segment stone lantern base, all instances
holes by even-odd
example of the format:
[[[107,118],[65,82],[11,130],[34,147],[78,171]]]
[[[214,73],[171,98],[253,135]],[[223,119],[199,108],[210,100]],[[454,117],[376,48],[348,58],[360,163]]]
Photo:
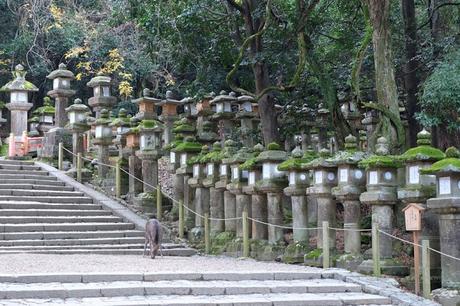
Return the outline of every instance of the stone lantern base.
[[[58,155],[58,147],[60,142],[64,143],[64,147],[70,150],[72,147],[72,134],[69,130],[62,128],[57,127],[51,129],[47,132],[44,133],[43,146],[39,158],[56,158]]]

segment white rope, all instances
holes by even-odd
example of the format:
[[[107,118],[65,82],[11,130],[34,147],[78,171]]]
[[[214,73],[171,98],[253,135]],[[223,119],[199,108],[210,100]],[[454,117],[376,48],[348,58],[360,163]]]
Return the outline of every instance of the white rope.
[[[263,224],[269,226],[285,229],[302,230],[315,230],[322,229],[322,227],[303,228],[301,228],[291,227],[274,224],[269,223],[248,217],[248,219],[257,223]]]
[[[378,231],[383,234],[390,237],[401,241],[405,243],[413,245],[413,246],[422,247],[422,245],[406,240],[390,234],[379,229]],[[441,255],[455,260],[460,261],[460,258],[455,257],[451,255],[447,254],[435,249],[428,247],[428,249]]]
[[[361,232],[370,232],[373,230],[371,229],[360,229],[344,228],[339,228],[329,227],[329,229],[339,231],[344,231]]]

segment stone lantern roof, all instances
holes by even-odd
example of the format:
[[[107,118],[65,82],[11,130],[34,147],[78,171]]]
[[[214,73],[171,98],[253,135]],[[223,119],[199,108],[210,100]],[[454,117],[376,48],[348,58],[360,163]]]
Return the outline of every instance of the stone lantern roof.
[[[362,160],[358,163],[359,167],[367,169],[372,168],[397,168],[401,167],[402,163],[398,157],[396,156],[389,155],[389,150],[387,138],[381,137],[377,139],[376,150],[376,154],[370,156]]]
[[[166,95],[166,99],[161,100],[155,99],[159,101],[160,102],[156,105],[162,106],[165,104],[179,105],[184,103],[184,99],[180,100],[177,100],[173,98],[174,96],[172,92],[173,91],[167,91],[165,97]],[[187,99],[186,97],[185,99]]]
[[[227,92],[223,90],[219,93],[220,94],[210,101],[211,104],[215,104],[215,103],[227,101],[232,102],[236,102],[239,100],[236,98],[236,94],[233,92],[232,92],[229,94],[227,94]]]
[[[237,146],[235,142],[232,140],[230,139],[225,141],[223,150],[222,155],[222,163],[227,164],[231,163],[233,156],[237,151]]]
[[[111,78],[107,76],[101,75],[97,75],[97,76],[92,78],[86,85],[89,87],[104,86],[110,86],[111,84]]]
[[[217,163],[221,161],[222,157],[222,149],[220,143],[221,142],[215,142],[212,146],[212,151],[210,151],[205,155],[202,157],[201,161],[204,163]]]
[[[283,171],[298,171],[302,170],[302,164],[308,163],[314,159],[315,159],[315,156],[311,156],[305,157],[303,152],[297,145],[291,153],[291,154],[290,158],[285,161],[278,166],[278,170]]]
[[[67,67],[64,63],[60,63],[57,70],[52,71],[47,77],[48,79],[63,78],[74,80],[75,78],[74,73],[68,70],[67,71]]]
[[[252,150],[252,154],[253,156],[245,161],[240,167],[241,170],[253,170],[259,168],[261,168],[262,165],[261,164],[257,162],[257,158],[264,149],[264,147],[259,143],[260,144],[256,144]]]
[[[440,150],[431,146],[431,134],[424,129],[417,134],[417,147],[412,148],[408,150],[400,156],[401,159],[408,162],[413,161],[438,161],[445,158],[445,154]]]
[[[260,163],[273,161],[274,162],[282,162],[286,160],[287,158],[287,154],[286,152],[281,150],[279,144],[275,143],[271,143],[267,146],[267,150],[264,151],[260,153],[256,159],[257,162],[262,162]]]
[[[252,157],[252,155],[249,151],[247,147],[242,147],[233,157],[230,162],[230,164],[241,164],[245,162],[247,160]]]
[[[173,133],[194,133],[196,130],[195,126],[194,126],[185,118],[183,118],[174,125],[176,125],[173,129]]]
[[[420,169],[421,174],[430,174],[453,173],[460,173],[460,152],[454,147],[450,147],[445,151],[446,158],[443,159],[436,162],[429,168]]]
[[[330,161],[330,154],[329,150],[325,149],[322,149],[319,153],[319,157],[316,158],[307,163],[303,163],[301,166],[302,169],[304,169],[308,170],[322,167],[323,168],[333,168],[337,166],[334,163]]]
[[[159,104],[163,101],[160,99],[158,99],[150,96],[151,92],[148,88],[145,88],[143,91],[143,96],[136,99],[133,99],[132,102],[133,103],[137,105],[143,102],[149,102],[155,105],[161,105]]]
[[[105,109],[102,109],[100,114],[100,118],[96,119],[93,123],[93,125],[109,125],[112,121],[109,117],[109,111]]]
[[[128,118],[127,111],[123,108],[121,108],[118,113],[118,117],[113,120],[110,125],[111,126],[113,126],[118,127],[123,126],[127,127],[130,126],[130,119]]]
[[[202,150],[202,146],[200,143],[196,142],[196,138],[193,136],[189,136],[185,137],[184,141],[179,144],[174,148],[173,147],[172,151],[177,152],[185,152],[198,153]]]
[[[43,106],[40,107],[33,111],[34,114],[45,115],[45,114],[50,115],[54,115],[55,113],[55,107],[52,105],[51,100],[49,97],[45,97],[43,100],[44,102]]]
[[[356,137],[350,134],[345,139],[345,150],[338,152],[331,158],[327,160],[334,163],[337,165],[341,165],[345,164],[354,165],[358,164],[360,161],[367,157],[366,153],[358,150],[358,145]]]
[[[209,146],[205,145],[203,145],[199,154],[193,157],[188,160],[187,164],[191,165],[196,164],[202,164],[207,163],[203,160],[207,154],[211,152],[210,151]]]
[[[84,104],[83,103],[81,99],[78,98],[74,100],[74,104],[71,105],[64,110],[67,112],[72,112],[70,111],[79,112],[83,112],[85,113],[90,111],[89,107]],[[128,122],[129,124],[129,119]]]
[[[24,69],[24,67],[20,64],[19,64],[14,68],[16,69],[12,72],[14,79],[6,84],[2,87],[1,86],[0,91],[8,92],[15,91],[22,91],[33,92],[38,91],[38,89],[35,85],[30,82],[25,80],[25,77],[27,73]]]

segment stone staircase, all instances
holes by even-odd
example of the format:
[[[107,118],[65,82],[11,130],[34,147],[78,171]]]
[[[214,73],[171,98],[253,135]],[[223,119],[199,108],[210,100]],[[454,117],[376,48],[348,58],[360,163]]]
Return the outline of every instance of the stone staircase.
[[[186,273],[102,274],[62,274],[22,275],[16,276],[0,275],[0,305],[7,305],[117,305],[282,305],[316,305],[320,306],[337,305],[395,305],[390,298],[364,292],[361,285],[334,278],[334,273],[308,272],[272,272],[220,272]]]
[[[115,215],[90,197],[63,182],[32,162],[22,161],[0,160],[0,254],[25,252],[62,254],[83,253],[114,254],[142,254],[144,239],[143,231],[136,229],[134,223],[125,221],[120,217]],[[195,254],[195,250],[163,240],[163,255],[188,256]]]

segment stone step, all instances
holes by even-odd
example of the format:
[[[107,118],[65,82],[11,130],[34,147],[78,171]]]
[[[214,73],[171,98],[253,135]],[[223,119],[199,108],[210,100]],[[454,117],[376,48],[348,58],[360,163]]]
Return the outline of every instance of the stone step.
[[[97,238],[59,239],[55,239],[37,240],[39,239],[27,240],[24,239],[20,240],[0,240],[0,247],[7,246],[52,246],[85,245],[92,244],[96,245],[113,244],[139,244],[143,246],[145,241],[144,237],[139,236],[135,237],[130,237],[108,238]],[[176,244],[175,245],[163,243],[163,247],[167,248],[178,247],[181,245]]]
[[[34,165],[24,165],[6,164],[2,164],[0,161],[0,169],[11,170],[29,170],[27,171],[34,170],[40,170],[42,169],[38,166]]]
[[[3,298],[32,298],[36,297],[59,298],[79,298],[83,296],[90,297],[107,297],[141,295],[181,295],[188,296],[205,295],[209,296],[224,295],[259,294],[282,293],[287,294],[294,293],[298,294],[309,293],[317,294],[338,293],[361,293],[361,286],[358,285],[330,279],[323,280],[259,281],[258,280],[236,281],[189,281],[185,280],[177,281],[158,281],[154,282],[132,281],[110,282],[72,283],[62,283],[52,286],[48,283],[36,283],[25,286],[21,284],[11,283],[1,283]],[[377,300],[388,303],[388,299],[383,298]]]
[[[116,216],[110,215],[108,216],[0,216],[0,224],[12,224],[35,223],[39,224],[44,223],[48,223],[52,224],[59,223],[79,223],[112,222],[112,223],[119,222],[123,222],[122,218]]]
[[[10,201],[0,200],[0,209],[53,209],[76,210],[102,210],[102,206],[99,204],[82,203],[78,204],[74,203],[64,203],[66,204],[54,203],[33,202],[15,201]]]
[[[65,183],[60,181],[54,180],[50,180],[47,178],[53,178],[51,177],[43,177],[46,178],[45,180],[37,179],[17,179],[5,178],[3,175],[0,181],[0,183],[4,185],[7,184],[23,185],[27,184],[31,184],[43,186],[65,186]]]
[[[7,201],[28,201],[37,202],[54,203],[58,203],[62,204],[64,203],[85,204],[93,203],[93,199],[89,197],[79,196],[32,196],[34,197],[26,196],[4,195],[0,195],[0,202]]]
[[[84,249],[71,249],[49,250],[35,250],[35,246],[33,249],[27,250],[4,250],[0,247],[0,254],[11,254],[26,253],[49,254],[92,254],[115,255],[134,255],[143,256],[143,247],[138,249],[124,249],[120,248],[112,249],[96,249],[92,248]],[[177,256],[181,257],[188,256],[192,256],[197,254],[196,250],[189,248],[182,247],[180,248],[167,249],[163,250],[163,256]]]
[[[38,223],[20,224],[0,224],[0,232],[16,232],[21,231],[32,232],[39,231],[37,232],[60,231],[86,231],[109,230],[129,230],[134,229],[134,224],[130,223],[124,223],[120,222],[116,223],[111,223],[107,222],[101,223],[91,223],[61,223],[57,224],[49,223],[44,223],[36,224]]]
[[[36,164],[32,161],[27,161],[13,160],[9,160],[3,159],[1,160],[0,161],[0,165],[33,165]]]
[[[108,216],[112,215],[112,212],[100,209],[101,210],[77,210],[55,209],[0,209],[0,216],[16,216],[14,217],[23,216],[50,216],[48,217],[55,216]]]
[[[0,181],[0,186],[0,190],[7,189],[23,189],[31,191],[32,190],[38,190],[59,191],[74,191],[74,188],[70,186],[58,185],[50,185],[42,184],[44,185],[32,184],[27,184],[17,183],[5,184],[1,183],[3,181]]]
[[[118,230],[104,231],[59,231],[39,232],[41,231],[33,232],[16,232],[0,233],[0,239],[5,240],[18,240],[22,239],[33,240],[56,239],[83,239],[106,238],[112,238],[135,237],[144,237],[144,232],[137,230]]]
[[[9,195],[16,196],[21,196],[34,197],[33,199],[37,196],[68,197],[66,196],[77,197],[83,196],[85,195],[81,192],[75,191],[63,191],[41,190],[36,190],[16,189],[0,189],[0,196],[4,195],[11,196]]]
[[[55,181],[58,179],[57,178],[53,176],[43,175],[36,175],[31,172],[31,174],[2,174],[1,177],[1,182],[6,184],[8,180],[27,180],[51,181]],[[22,182],[26,183],[26,181]]]
[[[0,167],[0,174],[1,176],[6,175],[20,175],[29,174],[39,176],[47,176],[49,175],[48,171],[40,170],[17,170],[1,169]]]

